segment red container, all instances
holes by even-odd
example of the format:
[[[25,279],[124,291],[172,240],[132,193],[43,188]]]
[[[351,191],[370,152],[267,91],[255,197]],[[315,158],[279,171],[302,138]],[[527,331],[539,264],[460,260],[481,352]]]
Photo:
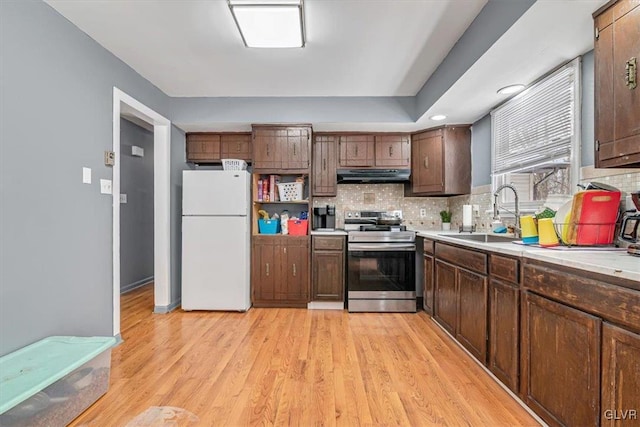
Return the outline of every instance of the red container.
[[[572,210],[572,214],[569,235],[570,242],[575,239],[574,245],[607,245],[612,243],[614,238],[614,233],[621,195],[621,192],[594,190],[588,190],[575,195]]]
[[[289,235],[307,235],[308,225],[308,220],[290,219],[288,222],[288,229]]]

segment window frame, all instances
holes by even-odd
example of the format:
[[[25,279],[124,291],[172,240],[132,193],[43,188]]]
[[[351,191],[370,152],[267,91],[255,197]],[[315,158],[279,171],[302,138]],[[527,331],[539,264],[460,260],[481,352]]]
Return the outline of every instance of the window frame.
[[[572,135],[570,145],[569,165],[570,175],[570,184],[569,195],[575,194],[579,182],[580,172],[582,132],[581,133],[582,121],[582,57],[580,56],[560,65],[539,78],[523,91],[506,100],[491,111],[491,190],[493,195],[498,187],[496,184],[495,161],[496,144],[497,138],[496,113],[527,94],[534,88],[568,67],[573,67],[574,77]],[[512,211],[516,208],[512,192],[502,191],[499,197],[500,215],[508,217],[513,215]],[[520,213],[533,213],[542,207],[544,200],[520,200]]]

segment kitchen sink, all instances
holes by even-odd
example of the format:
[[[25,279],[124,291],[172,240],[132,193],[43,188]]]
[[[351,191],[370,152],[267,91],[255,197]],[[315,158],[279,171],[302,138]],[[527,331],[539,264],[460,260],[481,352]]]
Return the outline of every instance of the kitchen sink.
[[[507,243],[518,240],[520,239],[514,237],[495,235],[496,234],[475,233],[477,234],[440,234],[443,236],[462,240],[479,242],[488,243]]]

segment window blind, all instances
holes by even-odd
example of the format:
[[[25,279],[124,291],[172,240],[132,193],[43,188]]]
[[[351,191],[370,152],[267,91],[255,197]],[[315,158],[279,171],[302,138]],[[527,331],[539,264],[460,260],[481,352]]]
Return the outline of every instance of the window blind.
[[[570,159],[574,134],[574,122],[576,114],[576,93],[579,89],[576,69],[580,65],[579,60],[574,60],[534,85],[526,91],[492,111],[493,146],[492,171],[494,175],[519,171],[530,171],[544,164],[553,163],[569,163]]]

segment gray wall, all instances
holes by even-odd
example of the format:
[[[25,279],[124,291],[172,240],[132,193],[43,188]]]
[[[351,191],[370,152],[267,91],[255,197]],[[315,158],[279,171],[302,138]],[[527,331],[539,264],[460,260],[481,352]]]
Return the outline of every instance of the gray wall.
[[[491,114],[486,115],[472,125],[471,146],[472,168],[472,187],[486,185],[491,183]]]
[[[594,165],[594,56],[592,50],[582,56],[582,91],[581,126],[581,166]],[[472,129],[472,187],[491,183],[491,159],[490,155],[491,147],[491,118],[489,114],[473,124]]]
[[[0,2],[0,206],[0,354],[4,354],[49,335],[112,335],[112,198],[99,192],[99,178],[112,179],[112,170],[103,164],[103,151],[112,148],[112,93],[114,85],[170,119],[169,98],[155,87],[44,3],[39,1]],[[177,195],[172,193],[172,240],[179,236],[179,210],[175,202]],[[180,170],[185,167],[182,153],[182,164],[172,160],[172,190],[177,191],[181,184]],[[184,135],[173,129],[172,154],[184,152]],[[90,186],[81,182],[83,165],[93,169],[93,182]],[[179,277],[173,269],[172,296],[179,296]],[[177,264],[177,247],[173,245],[172,264]]]
[[[594,109],[595,105],[594,90],[594,78],[595,74],[594,65],[594,53],[593,50],[583,55],[582,60],[582,112],[581,131],[582,135],[581,154],[581,166],[587,166],[594,165]]]
[[[148,281],[154,274],[154,163],[153,150],[153,133],[125,119],[121,119],[120,172],[121,181],[120,188],[121,194],[126,194],[128,202],[120,204],[120,247],[121,251],[120,270],[121,291],[127,291]],[[144,149],[144,157],[132,156],[132,146],[137,146]]]

